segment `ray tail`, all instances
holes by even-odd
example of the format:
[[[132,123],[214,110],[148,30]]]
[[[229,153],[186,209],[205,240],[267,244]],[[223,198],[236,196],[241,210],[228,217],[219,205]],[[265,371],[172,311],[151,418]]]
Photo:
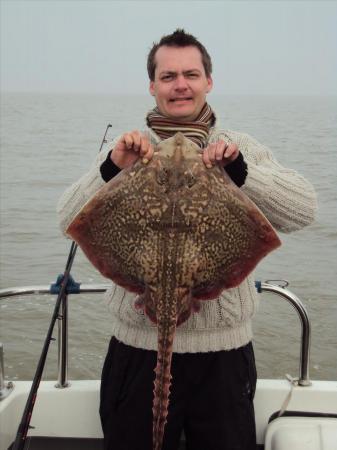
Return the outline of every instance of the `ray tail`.
[[[157,365],[155,369],[156,375],[154,385],[153,418],[153,450],[161,450],[162,446],[165,426],[167,420],[169,400],[171,380],[171,375],[170,371],[171,367],[172,353],[173,343],[176,326],[176,319],[168,321],[163,321],[158,323],[158,344]]]

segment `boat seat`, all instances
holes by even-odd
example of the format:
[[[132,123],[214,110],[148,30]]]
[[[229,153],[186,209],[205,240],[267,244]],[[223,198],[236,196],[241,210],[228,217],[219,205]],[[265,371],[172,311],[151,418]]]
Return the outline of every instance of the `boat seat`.
[[[280,417],[272,421],[267,428],[265,440],[265,450],[336,450],[337,436],[337,417],[308,417],[298,415],[291,417]]]

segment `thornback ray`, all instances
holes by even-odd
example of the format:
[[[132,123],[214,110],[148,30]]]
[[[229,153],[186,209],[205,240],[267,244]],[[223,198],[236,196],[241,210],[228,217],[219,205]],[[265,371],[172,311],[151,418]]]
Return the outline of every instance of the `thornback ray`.
[[[176,327],[187,320],[193,312],[200,308],[200,301],[217,298],[223,290],[238,286],[256,266],[261,259],[281,244],[273,227],[256,205],[233,183],[223,168],[217,165],[208,170],[203,163],[199,147],[181,134],[181,132],[157,145],[152,160],[146,165],[140,159],[130,168],[123,170],[96,193],[81,210],[67,229],[67,234],[77,242],[93,265],[106,277],[128,290],[138,294],[136,303],[158,327],[158,346],[154,388],[153,413],[153,450],[161,450],[165,425],[167,420],[171,379],[170,373],[173,343]]]

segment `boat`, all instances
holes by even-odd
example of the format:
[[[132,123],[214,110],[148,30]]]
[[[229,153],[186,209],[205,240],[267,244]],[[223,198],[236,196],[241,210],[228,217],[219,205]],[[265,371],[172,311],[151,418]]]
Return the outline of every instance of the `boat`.
[[[258,450],[337,450],[337,380],[317,381],[309,379],[310,325],[309,317],[301,300],[288,289],[288,283],[256,282],[258,292],[269,292],[288,302],[297,314],[301,328],[301,336],[298,377],[294,378],[288,376],[283,379],[258,379],[254,402],[256,417]],[[99,415],[99,396],[100,380],[68,380],[68,331],[67,296],[81,293],[102,294],[110,286],[102,284],[78,284],[69,279],[65,290],[61,296],[60,308],[57,318],[59,327],[58,338],[58,367],[55,381],[40,381],[37,395],[24,448],[31,450],[77,449],[86,450],[94,450],[103,449],[103,439]],[[0,450],[7,450],[12,448],[29,393],[32,385],[32,381],[7,381],[4,374],[3,349],[0,345]],[[56,283],[49,286],[29,286],[4,289],[0,290],[0,301],[5,298],[16,296],[55,294],[60,296],[61,276]],[[180,450],[185,448],[183,435]]]

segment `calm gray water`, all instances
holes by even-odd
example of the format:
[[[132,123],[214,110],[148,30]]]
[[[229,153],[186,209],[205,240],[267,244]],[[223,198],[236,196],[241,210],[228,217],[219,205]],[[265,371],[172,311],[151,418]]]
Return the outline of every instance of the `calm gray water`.
[[[57,201],[66,187],[86,171],[97,153],[106,125],[112,123],[111,137],[117,133],[136,128],[142,128],[144,115],[151,106],[152,99],[147,97],[128,97],[89,95],[6,94],[1,99],[1,288],[20,285],[47,284],[55,280],[57,274],[63,271],[71,243],[64,239],[59,230],[55,210]],[[337,335],[336,260],[337,234],[336,217],[337,130],[337,99],[313,97],[210,97],[210,101],[225,127],[248,133],[272,148],[277,159],[284,165],[298,170],[314,184],[319,196],[319,211],[316,223],[305,229],[287,236],[281,235],[283,246],[260,264],[257,271],[257,279],[286,279],[290,281],[290,288],[305,302],[312,324],[311,377],[317,379],[337,379]],[[0,340],[4,343],[7,377],[13,379],[28,379],[33,375],[53,309],[55,298],[47,296],[39,297],[33,296],[0,301]],[[259,377],[283,377],[286,372],[297,376],[300,332],[297,318],[292,308],[275,296],[264,294],[255,324],[255,345]],[[109,339],[109,317],[101,295],[91,296],[74,296],[70,298],[70,378],[98,378]],[[79,251],[72,272],[78,282],[105,282],[101,276],[94,270]],[[52,344],[44,378],[56,378],[56,345]]]

